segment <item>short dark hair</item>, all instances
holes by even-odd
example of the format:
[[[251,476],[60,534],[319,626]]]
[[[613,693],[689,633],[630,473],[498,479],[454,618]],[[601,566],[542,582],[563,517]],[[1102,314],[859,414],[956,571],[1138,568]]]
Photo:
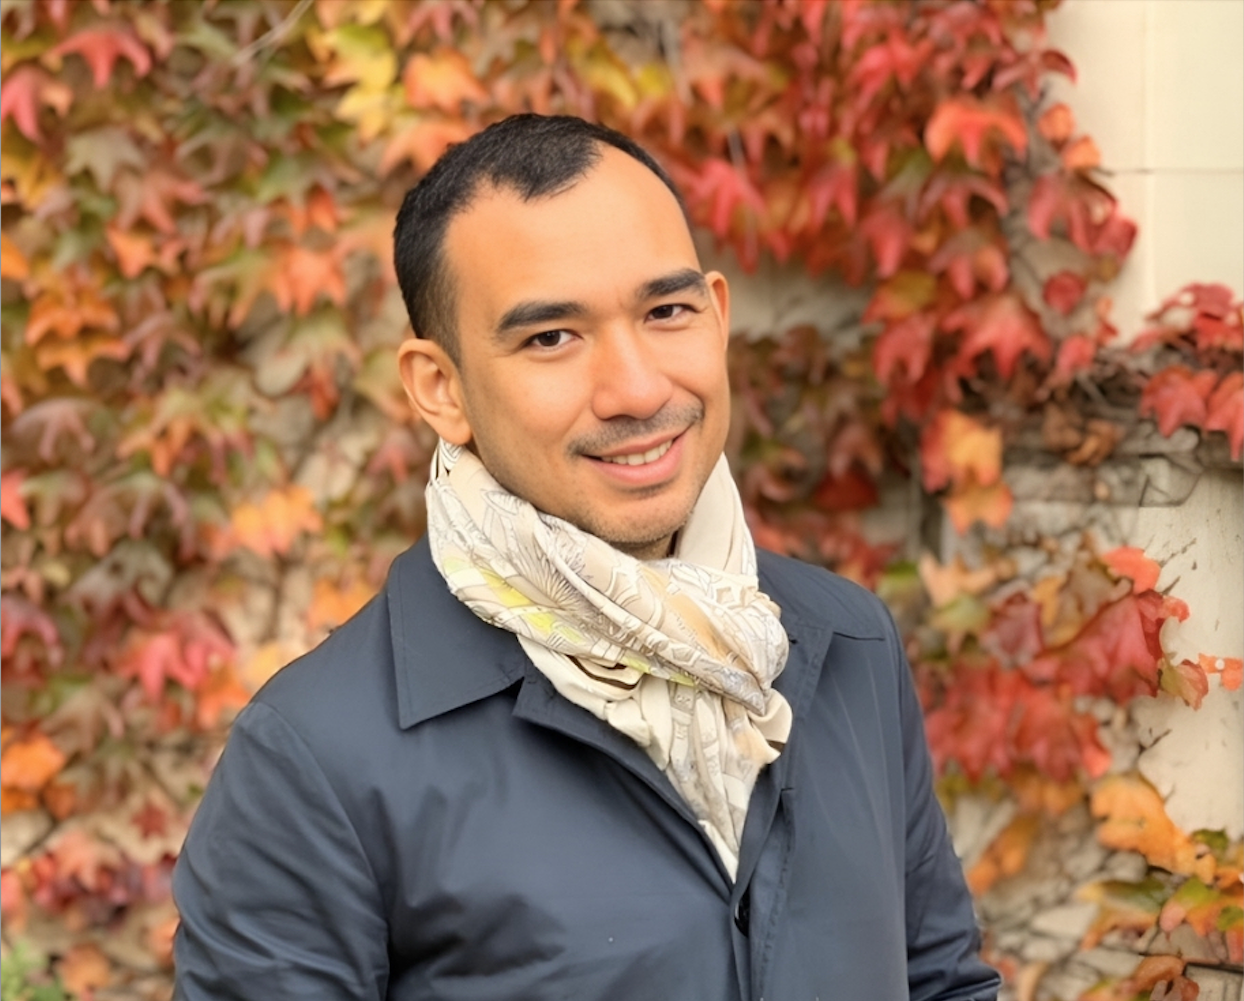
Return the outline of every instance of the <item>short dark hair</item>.
[[[416,335],[439,343],[457,364],[459,360],[453,282],[444,255],[444,236],[454,215],[466,209],[484,184],[512,190],[526,201],[557,194],[569,188],[599,162],[603,146],[615,147],[649,168],[674,195],[685,217],[686,205],[669,176],[645,149],[623,134],[576,117],[517,114],[496,123],[462,143],[449,148],[406,196],[396,218],[394,234],[394,266],[409,318]]]

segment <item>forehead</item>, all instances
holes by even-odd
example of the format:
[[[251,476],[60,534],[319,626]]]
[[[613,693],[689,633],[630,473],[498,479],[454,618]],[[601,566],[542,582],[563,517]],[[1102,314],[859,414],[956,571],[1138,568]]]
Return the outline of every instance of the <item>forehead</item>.
[[[588,172],[561,193],[526,201],[508,188],[487,188],[476,194],[468,207],[451,221],[446,233],[445,253],[456,294],[460,340],[470,341],[474,331],[490,329],[516,302],[533,299],[575,300],[591,308],[608,308],[656,277],[683,268],[698,268],[697,254],[678,202],[663,182],[644,165],[610,146]]]

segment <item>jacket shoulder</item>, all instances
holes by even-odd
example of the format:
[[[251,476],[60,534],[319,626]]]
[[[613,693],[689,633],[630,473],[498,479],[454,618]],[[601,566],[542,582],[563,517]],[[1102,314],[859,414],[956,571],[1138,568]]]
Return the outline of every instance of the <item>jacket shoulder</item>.
[[[781,608],[784,623],[794,619],[816,628],[828,628],[838,634],[859,639],[890,639],[894,636],[892,619],[884,603],[874,594],[856,583],[822,568],[793,558],[758,549],[757,554],[761,587]]]

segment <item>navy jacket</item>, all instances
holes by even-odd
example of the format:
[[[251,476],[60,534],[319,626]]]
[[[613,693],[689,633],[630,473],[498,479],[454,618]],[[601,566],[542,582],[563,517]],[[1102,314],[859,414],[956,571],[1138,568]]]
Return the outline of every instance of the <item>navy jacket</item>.
[[[482,623],[447,591],[423,541],[395,561],[384,591],[314,651],[278,673],[239,716],[188,836],[173,879],[182,922],[174,944],[179,999],[466,1001],[569,999],[576,1001],[777,1001],[995,998],[998,976],[979,960],[973,908],[936,799],[919,708],[894,624],[875,596],[822,570],[761,552],[761,588],[778,603],[792,644],[789,661],[777,684],[795,711],[791,741],[757,782],[744,829],[738,879],[732,882],[689,809],[640,747],[562,697],[530,663],[513,635]]]

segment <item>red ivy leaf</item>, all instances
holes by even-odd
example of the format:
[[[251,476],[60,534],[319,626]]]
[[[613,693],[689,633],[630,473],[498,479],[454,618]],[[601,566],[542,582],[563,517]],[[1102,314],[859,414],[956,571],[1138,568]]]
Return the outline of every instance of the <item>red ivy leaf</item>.
[[[872,353],[873,366],[878,379],[884,384],[889,384],[896,371],[901,367],[905,381],[915,383],[923,376],[931,355],[935,321],[933,317],[926,314],[918,313],[890,325],[879,336]]]
[[[1233,458],[1238,461],[1244,453],[1244,373],[1236,371],[1225,375],[1207,400],[1206,415],[1203,427],[1207,431],[1221,431],[1226,433]]]
[[[877,274],[883,278],[889,278],[898,271],[912,236],[912,227],[905,213],[898,204],[884,203],[868,212],[859,228],[867,240],[877,263]]]
[[[744,173],[720,158],[709,158],[705,162],[700,173],[691,180],[688,192],[688,200],[694,204],[706,206],[709,226],[720,237],[727,236],[736,208],[749,208],[759,216],[767,210],[764,198]]]
[[[77,53],[87,62],[92,71],[95,87],[100,90],[106,87],[111,77],[116,60],[123,56],[133,65],[136,76],[143,77],[150,71],[152,64],[150,53],[134,36],[116,26],[103,26],[80,31],[51,50],[54,55]]]
[[[20,132],[33,142],[38,142],[40,138],[38,123],[39,102],[38,97],[43,74],[34,66],[25,63],[8,75],[0,92],[0,121],[11,118]]]
[[[1094,339],[1082,334],[1069,336],[1059,344],[1053,376],[1053,381],[1057,384],[1066,384],[1077,374],[1088,370],[1096,357],[1098,345]]]
[[[1014,293],[1000,293],[966,303],[946,316],[942,322],[943,328],[949,330],[961,329],[966,332],[959,353],[961,359],[969,360],[988,350],[992,353],[1001,377],[1009,380],[1014,373],[1019,356],[1026,352],[1043,362],[1051,356],[1051,344],[1033,311]]]
[[[1175,365],[1158,372],[1148,381],[1141,395],[1139,410],[1141,416],[1154,416],[1161,434],[1168,437],[1183,424],[1204,427],[1207,416],[1207,400],[1217,381],[1216,373],[1206,370],[1193,372],[1185,366]]]
[[[0,479],[0,517],[20,530],[30,528],[30,516],[22,494],[22,486],[25,479],[25,471],[18,469],[4,471]]]
[[[1088,285],[1083,277],[1071,271],[1062,271],[1047,280],[1043,289],[1043,299],[1063,316],[1068,315],[1081,301]]]

